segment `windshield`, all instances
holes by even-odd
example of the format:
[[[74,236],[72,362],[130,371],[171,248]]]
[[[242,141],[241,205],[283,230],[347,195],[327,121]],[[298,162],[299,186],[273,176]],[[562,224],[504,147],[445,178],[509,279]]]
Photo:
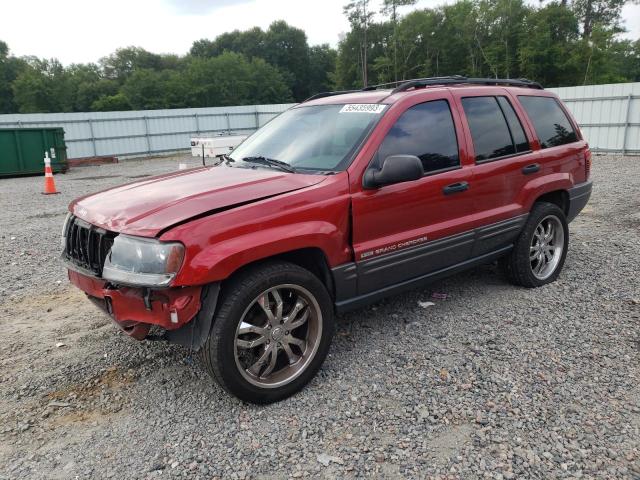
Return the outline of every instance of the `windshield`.
[[[386,106],[375,104],[346,104],[299,107],[291,109],[281,114],[256,132],[235,149],[230,156],[233,160],[238,161],[244,158],[264,157],[284,162],[297,169],[316,170],[340,170],[346,168],[354,152],[380,117]]]

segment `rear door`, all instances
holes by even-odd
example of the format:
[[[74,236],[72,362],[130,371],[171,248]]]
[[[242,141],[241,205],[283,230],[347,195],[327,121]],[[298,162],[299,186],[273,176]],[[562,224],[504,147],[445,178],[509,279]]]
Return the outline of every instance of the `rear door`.
[[[474,200],[469,191],[471,180],[471,169],[462,163],[459,145],[464,142],[457,113],[451,107],[451,95],[443,92],[446,97],[412,104],[401,113],[382,139],[373,160],[378,168],[387,156],[399,154],[417,155],[423,163],[424,176],[416,181],[394,184],[371,190],[362,189],[360,184],[352,196],[353,222],[353,244],[358,274],[358,294],[365,294],[463,261],[470,257],[474,237],[470,227],[473,220]]]
[[[521,229],[526,219],[526,212],[521,200],[524,187],[528,181],[541,173],[542,166],[536,161],[536,156],[531,147],[530,138],[517,114],[512,101],[502,89],[484,89],[480,92],[469,93],[461,89],[454,93],[460,110],[464,115],[463,125],[467,133],[468,147],[474,160],[473,175],[473,192],[479,228],[477,240],[473,250],[473,256],[481,255],[497,249],[511,242]]]
[[[545,168],[545,173],[552,174],[569,174],[574,182],[585,180],[585,152],[587,145],[585,141],[580,138],[578,131],[558,99],[552,96],[532,95],[518,95],[518,99],[525,113],[530,120],[538,140],[536,147],[541,161]]]

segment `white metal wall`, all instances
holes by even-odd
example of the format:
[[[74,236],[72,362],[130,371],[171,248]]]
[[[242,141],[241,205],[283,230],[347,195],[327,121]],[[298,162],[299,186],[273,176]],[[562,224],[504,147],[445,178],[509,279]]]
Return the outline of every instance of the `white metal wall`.
[[[559,95],[575,117],[592,150],[598,152],[613,152],[625,154],[640,154],[640,83],[625,83],[586,86],[554,88],[548,89]]]
[[[265,105],[115,112],[32,114],[18,114],[0,115],[0,128],[33,127],[64,127],[69,159],[96,156],[133,156],[150,155],[188,149],[190,136],[228,132],[249,133],[294,104]],[[558,94],[576,118],[593,151],[629,154],[640,154],[640,83],[627,83],[589,86],[567,87],[548,89]]]
[[[239,106],[184,109],[112,112],[21,114],[0,115],[0,128],[17,128],[64,127],[68,158],[78,158],[98,156],[140,156],[171,152],[190,148],[190,137],[200,135],[212,135],[229,132],[250,133],[283,111],[289,108],[291,104]]]

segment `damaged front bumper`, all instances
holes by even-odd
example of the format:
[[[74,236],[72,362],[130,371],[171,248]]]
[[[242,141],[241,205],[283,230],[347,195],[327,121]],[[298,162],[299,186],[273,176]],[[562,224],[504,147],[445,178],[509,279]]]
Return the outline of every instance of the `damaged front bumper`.
[[[138,340],[144,340],[149,333],[151,326],[156,325],[165,329],[169,340],[173,337],[169,332],[183,330],[184,326],[193,320],[201,309],[201,296],[203,288],[199,286],[156,290],[144,288],[123,287],[114,287],[104,280],[83,274],[73,270],[69,269],[68,274],[70,282],[85,292],[91,301],[105,311],[126,334]]]

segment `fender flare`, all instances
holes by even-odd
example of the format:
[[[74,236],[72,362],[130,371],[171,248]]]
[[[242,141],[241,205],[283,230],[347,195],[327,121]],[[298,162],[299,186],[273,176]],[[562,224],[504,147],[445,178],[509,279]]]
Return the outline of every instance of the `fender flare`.
[[[201,308],[196,316],[189,322],[177,329],[165,331],[164,339],[171,343],[181,345],[187,347],[192,351],[199,351],[206,341],[210,333],[219,297],[220,289],[220,282],[215,282],[205,286],[202,290],[201,297]]]

